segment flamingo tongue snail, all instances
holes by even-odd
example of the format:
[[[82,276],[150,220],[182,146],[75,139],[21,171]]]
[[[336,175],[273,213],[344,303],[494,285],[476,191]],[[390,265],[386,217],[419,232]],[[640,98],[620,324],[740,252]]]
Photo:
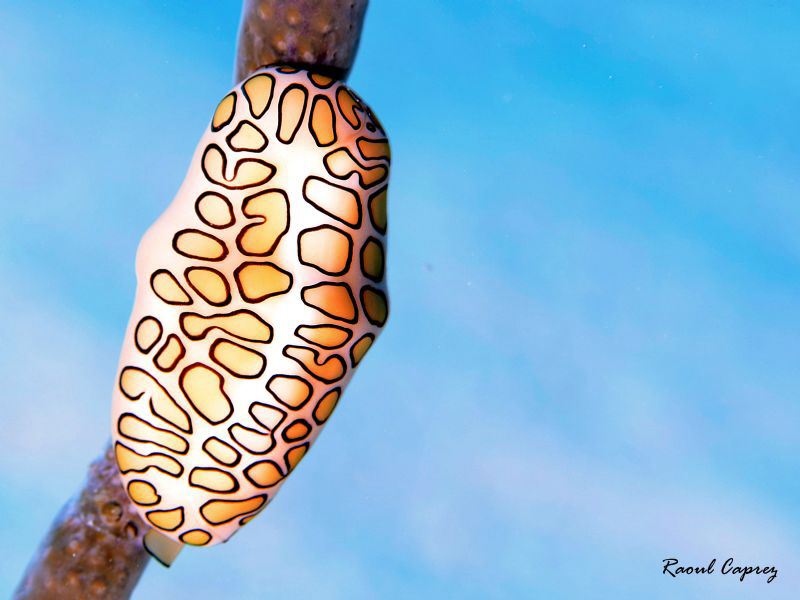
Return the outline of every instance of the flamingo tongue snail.
[[[137,286],[135,301],[121,354],[113,398],[112,433],[115,457],[126,490],[138,513],[154,528],[144,539],[149,552],[168,565],[184,544],[204,546],[223,542],[265,508],[310,447],[335,408],[348,381],[388,319],[385,269],[387,218],[386,203],[390,156],[387,136],[373,113],[358,96],[337,80],[296,67],[273,66],[256,71],[223,98],[197,148],[184,181],[172,203],[143,236],[136,258]]]

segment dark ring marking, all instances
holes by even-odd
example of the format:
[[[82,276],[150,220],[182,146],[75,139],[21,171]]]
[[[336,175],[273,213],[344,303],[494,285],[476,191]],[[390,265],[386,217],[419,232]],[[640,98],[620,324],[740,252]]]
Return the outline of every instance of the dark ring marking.
[[[365,165],[352,154],[348,147],[342,147],[333,150],[323,157],[323,165],[330,176],[340,180],[348,180],[354,172],[357,177],[359,185],[364,189],[368,189],[381,184],[388,178],[388,169],[382,165]],[[343,150],[349,157],[356,167],[351,170],[346,174],[342,176],[335,174],[330,168],[328,164],[328,158],[332,155]],[[360,170],[370,171],[378,168],[382,168],[384,172],[380,178],[367,185],[364,178],[364,174]],[[366,158],[363,160],[375,160]]]
[[[287,412],[276,406],[259,402],[252,402],[248,410],[249,413],[255,422],[266,430],[271,432],[280,426],[286,418]],[[256,415],[254,409],[257,406],[265,407],[272,410],[279,411],[282,415],[279,421],[271,428],[265,425]]]
[[[146,354],[156,346],[160,340],[163,334],[163,326],[159,319],[151,315],[147,315],[138,322],[134,332],[134,343],[137,349],[144,354]],[[140,345],[138,337],[138,331],[144,322],[149,319],[156,322],[159,328],[158,336],[154,340],[149,347],[145,348]]]
[[[184,468],[182,464],[166,454],[159,452],[153,452],[145,455],[137,452],[128,446],[118,441],[114,445],[116,446],[120,446],[142,458],[157,457],[164,457],[177,463],[179,470],[177,474],[168,471],[154,464],[149,464],[142,469],[131,468],[124,470],[117,464],[121,473],[126,474],[130,472],[143,473],[152,468],[165,474],[171,477],[178,478],[182,475]],[[116,462],[116,455],[115,457],[115,464]]]
[[[239,423],[235,423],[228,427],[228,432],[232,440],[244,449],[248,454],[259,455],[264,455],[269,453],[275,448],[276,442],[274,436],[271,432],[268,434],[246,426]],[[270,445],[266,450],[256,451],[249,448],[243,443],[237,439],[232,430],[237,426],[249,432],[257,434],[264,438],[269,437],[270,441]]]
[[[183,525],[184,521],[184,511],[182,506],[171,509],[159,510],[152,510],[147,512],[146,515],[149,522],[157,529],[165,531],[175,531]],[[168,528],[156,525],[156,523],[152,520],[151,515],[170,512],[174,512],[176,509],[180,509],[180,522],[172,528]]]
[[[229,473],[221,469],[217,469],[216,467],[195,467],[190,471],[189,478],[189,486],[192,487],[209,491],[216,494],[229,494],[234,493],[240,489],[240,485],[236,477]],[[206,471],[213,470],[219,471],[230,477],[233,482],[233,488],[224,491],[217,488],[211,488],[192,481],[192,474],[196,472]]]
[[[209,304],[213,306],[221,307],[230,303],[231,299],[231,290],[228,278],[218,271],[209,267],[201,266],[196,266],[194,267],[188,267],[184,272],[184,276],[190,288]],[[204,271],[211,272],[219,276],[224,285],[226,293],[226,298],[220,302],[215,302],[211,300],[193,284],[189,276],[189,274],[196,271]]]
[[[302,459],[307,454],[310,447],[310,442],[305,442],[292,447],[288,449],[284,455],[284,459],[287,469],[287,473],[291,473],[293,468],[289,461],[289,455],[293,452],[301,448],[305,449],[301,458]]]
[[[359,129],[361,125],[361,119],[358,114],[358,112],[365,112],[358,98],[347,86],[343,85],[337,89],[336,96],[337,105],[340,113],[347,123],[355,130]],[[352,115],[355,120],[355,123],[350,119],[343,107],[342,96],[347,95],[354,101],[351,106]]]
[[[348,372],[348,368],[343,358],[337,354],[331,353],[321,364],[319,361],[321,355],[320,351],[315,349],[301,346],[296,346],[288,345],[283,349],[282,354],[299,364],[304,371],[314,378],[327,384],[332,384],[340,380],[346,376]],[[305,363],[301,360],[292,356],[287,352],[291,349],[298,349],[311,351],[315,365],[322,366],[332,361],[337,362],[341,367],[341,375],[333,378],[326,378],[308,368]]]
[[[343,347],[352,337],[353,333],[350,329],[334,324],[326,324],[322,325],[301,325],[296,328],[294,332],[295,336],[311,344],[328,350]],[[311,329],[324,328],[335,328],[345,333],[346,337],[342,343],[330,346],[315,342],[308,338],[303,336],[300,332],[301,328]]]
[[[235,221],[233,210],[233,208],[229,200],[221,194],[211,191],[207,191],[200,195],[195,202],[195,212],[203,223],[210,227],[217,229],[224,229],[231,226]],[[203,215],[199,208],[200,204],[204,198],[208,197],[213,196],[218,198],[224,202],[228,210],[230,218],[227,224],[219,225],[209,222]]]
[[[233,415],[234,410],[234,406],[224,388],[225,378],[207,365],[200,362],[196,362],[185,367],[181,372],[179,376],[178,384],[184,396],[191,406],[195,413],[199,415],[207,422],[212,425],[217,425],[226,421]],[[204,411],[200,410],[193,400],[191,395],[187,392],[184,381],[188,373],[196,367],[201,367],[206,369],[217,375],[220,379],[220,383],[219,392],[227,402],[228,409],[228,414],[220,420],[213,420],[208,417]]]
[[[213,116],[212,114],[211,130],[215,132],[219,131],[229,124],[235,115],[236,111],[237,98],[237,94],[235,92],[231,92],[226,95],[220,103],[221,104],[228,96],[232,96],[233,100],[233,105],[231,110],[230,115],[226,120],[219,125],[215,127],[213,124]]]
[[[243,118],[238,124],[234,130],[225,138],[228,145],[233,151],[240,152],[262,152],[268,145],[268,138],[260,128],[253,123]],[[259,147],[251,148],[246,148],[246,149],[234,146],[233,139],[240,131],[245,124],[249,125],[259,132],[263,138],[263,142]]]
[[[352,368],[356,368],[360,362],[360,358],[358,361],[355,356],[355,349],[363,340],[367,339],[371,340],[370,343],[370,349],[376,338],[374,334],[370,333],[366,333],[356,342],[353,345],[350,349],[349,354]]]
[[[244,82],[241,87],[243,93],[247,99],[250,112],[254,118],[259,119],[268,111],[274,94],[275,84],[275,79],[270,73],[258,73]],[[253,110],[253,104],[252,100],[247,92],[247,88],[245,84],[257,77],[267,77],[272,81],[269,90],[269,95],[264,106],[264,109],[257,115]]]
[[[202,505],[199,511],[203,519],[212,526],[222,525],[230,522],[244,515],[256,512],[262,508],[266,503],[268,498],[268,494],[261,494],[250,498],[239,500],[234,500],[212,499]],[[205,509],[213,503],[235,503],[239,504],[254,499],[260,499],[261,503],[255,508],[237,513],[227,519],[220,521],[210,521],[205,514]]]
[[[288,196],[284,190],[276,188],[261,191],[245,198],[242,203],[243,212],[247,218],[254,219],[259,219],[259,222],[248,224],[242,228],[236,238],[236,243],[239,250],[246,255],[264,257],[271,255],[275,250],[283,237],[289,230],[291,222],[291,217]],[[277,235],[271,247],[264,252],[258,253],[249,252],[245,250],[241,241],[248,230],[255,227],[259,227],[263,225],[267,222],[267,217],[251,212],[247,212],[248,203],[252,200],[260,196],[275,192],[283,196],[286,206],[286,224],[282,231]]]
[[[211,330],[216,329],[222,331],[231,336],[245,341],[257,343],[271,343],[273,336],[273,327],[255,313],[246,309],[239,309],[228,313],[216,313],[208,316],[193,312],[185,312],[180,315],[179,322],[182,332],[190,339],[194,341],[200,340],[205,338]],[[268,329],[269,335],[267,340],[254,339],[234,334],[229,330],[219,325],[211,324],[204,328],[202,333],[198,335],[193,335],[189,333],[185,325],[185,321],[191,317],[196,317],[206,322],[210,321],[216,317],[228,317],[237,315],[240,314],[247,314],[253,317]]]
[[[170,271],[166,269],[158,269],[153,272],[150,278],[150,285],[153,292],[156,296],[164,302],[171,305],[189,305],[193,303],[189,295]],[[156,291],[154,283],[156,277],[161,274],[166,274],[177,286],[186,297],[190,299],[186,301],[171,301],[164,298]],[[173,240],[173,246],[174,244],[174,238]]]
[[[362,209],[359,195],[352,189],[348,187],[339,185],[316,176],[308,176],[303,185],[302,193],[305,200],[323,213],[338,221],[355,229],[360,229],[362,218]],[[329,186],[334,187],[347,192],[356,197],[356,204],[358,214],[357,219],[354,223],[345,220],[316,203],[308,196],[307,191],[308,185],[311,180],[318,180]]]
[[[162,497],[157,491],[155,487],[148,481],[140,479],[133,479],[128,482],[126,489],[129,497],[136,505],[141,506],[154,506],[160,503]],[[149,503],[145,503],[138,501],[134,500],[130,490],[132,483],[141,483],[145,484],[153,489],[153,493],[158,497],[155,501]]]
[[[325,281],[323,282],[302,288],[301,293],[301,299],[303,303],[312,308],[333,319],[346,322],[352,324],[356,324],[358,321],[358,308],[352,291],[349,285],[342,283]],[[309,290],[311,290],[323,286],[330,286],[343,287],[349,297],[354,309],[354,317],[351,319],[347,319],[329,312],[318,306],[307,302],[305,298],[305,293]]]
[[[270,170],[269,174],[262,180],[256,183],[244,185],[231,185],[225,175],[227,168],[227,155],[217,144],[211,143],[206,148],[201,159],[201,169],[207,180],[214,184],[219,185],[228,189],[244,189],[265,184],[273,177],[276,171],[275,166],[265,161],[255,158],[245,158],[238,160],[234,168],[233,180],[235,180],[242,165],[248,162],[253,162],[262,164]],[[223,178],[219,181],[211,177],[205,166],[206,156],[211,149],[216,149],[222,157],[221,174]]]
[[[176,232],[172,239],[172,246],[176,253],[189,258],[206,261],[219,262],[225,259],[229,252],[225,243],[221,240],[212,235],[197,229],[191,228],[187,228]],[[217,257],[212,257],[196,255],[191,254],[180,249],[177,244],[178,240],[181,236],[190,233],[198,234],[204,237],[212,239],[218,243],[222,249],[221,255]]]
[[[323,395],[312,411],[312,416],[316,424],[321,426],[325,424],[332,414],[341,398],[342,390],[341,386],[333,387],[325,393]],[[333,407],[328,411],[328,415],[324,419],[319,416],[319,414],[323,400],[334,393],[336,396]]]
[[[330,225],[321,225],[316,227],[306,229],[300,232],[297,236],[297,246],[298,258],[301,264],[311,267],[327,275],[334,276],[342,275],[349,270],[352,260],[354,243],[351,235],[345,231]],[[338,234],[342,234],[347,240],[348,245],[347,258],[344,266],[341,270],[334,272],[329,271],[314,263],[306,262],[303,258],[301,243],[303,234],[321,230],[332,230]]]
[[[305,406],[311,398],[313,394],[313,386],[307,380],[302,377],[288,374],[279,373],[272,376],[266,384],[267,391],[274,397],[277,402],[291,410],[299,410]],[[306,386],[308,390],[306,398],[300,403],[296,405],[290,405],[285,402],[271,389],[271,385],[274,380],[279,378],[284,379],[291,379],[299,381]],[[270,429],[262,424],[259,419],[253,414],[251,405],[250,413],[256,421],[266,429]],[[286,417],[286,412],[284,412],[284,416],[272,429],[277,429]],[[270,405],[264,405],[276,409],[277,407]]]
[[[336,111],[332,103],[328,97],[320,94],[315,97],[312,104],[308,126],[312,136],[318,146],[322,148],[335,144],[338,138],[336,128]],[[327,143],[322,143],[318,137],[315,129],[313,126],[313,118],[319,102],[323,102],[326,103],[330,112],[332,121],[331,126],[333,137],[331,141]]]
[[[368,210],[370,217],[370,221],[374,228],[382,235],[386,235],[388,224],[388,214],[386,215],[387,225],[383,226],[380,226],[375,222],[372,205],[376,201],[378,197],[385,193],[388,195],[388,186],[383,186],[383,187],[375,191],[369,196],[367,204]],[[388,211],[388,206],[384,210]]]
[[[165,373],[172,371],[183,358],[186,353],[185,347],[176,334],[169,334],[164,344],[153,357],[153,362],[157,369]],[[160,358],[169,345],[172,340],[176,341],[179,348],[179,352],[174,361],[165,368],[159,364]]]
[[[362,274],[369,279],[379,284],[383,280],[385,272],[385,266],[386,254],[383,245],[379,239],[373,236],[370,236],[362,247],[359,254],[360,258],[360,265]],[[380,271],[377,277],[373,276],[365,270],[366,261],[365,254],[371,242],[372,243],[376,244],[381,255],[381,266]]]
[[[367,284],[366,286],[362,287],[360,293],[360,298],[363,311],[368,320],[371,324],[379,327],[383,327],[388,319],[389,304],[387,295],[381,290]],[[382,298],[386,313],[382,320],[373,319],[366,307],[365,296],[367,292],[371,292]]]
[[[202,447],[208,456],[218,464],[228,467],[234,467],[241,461],[241,453],[228,443],[221,439],[215,436],[211,436],[203,443]],[[206,446],[211,440],[215,440],[229,449],[236,454],[235,460],[229,463],[226,463],[217,459],[213,453],[206,448]]]
[[[259,303],[269,298],[285,294],[291,291],[294,282],[292,273],[279,267],[274,263],[267,261],[263,262],[251,261],[244,261],[234,270],[234,278],[237,284],[238,290],[243,301],[248,303],[255,304]],[[250,266],[269,266],[288,277],[288,287],[279,291],[269,292],[256,297],[252,297],[245,294],[245,289],[242,284],[241,279],[241,273],[245,268]]]
[[[118,384],[121,393],[130,400],[137,401],[147,393],[150,398],[149,406],[152,414],[166,423],[188,434],[192,434],[193,430],[191,418],[189,414],[181,407],[177,403],[168,391],[147,371],[138,367],[130,366],[126,366],[120,372]],[[145,389],[137,396],[132,396],[126,393],[122,385],[122,380],[125,373],[128,370],[144,374],[150,382],[154,383],[160,390],[184,416],[188,424],[188,430],[173,422],[166,419],[157,412],[153,403],[152,394],[151,390]]]
[[[278,139],[285,144],[291,144],[293,141],[305,117],[308,103],[308,91],[306,87],[299,84],[295,83],[286,87],[281,95],[279,102],[278,116],[277,135]],[[294,128],[288,138],[281,137],[281,133],[284,108],[283,103],[288,94],[294,89],[298,89],[302,91],[303,95],[303,104],[300,115]]]
[[[282,430],[281,436],[286,443],[293,443],[304,439],[313,432],[313,428],[309,422],[304,419],[297,419],[289,424]],[[298,437],[290,437],[287,433],[289,429],[297,425],[298,426],[305,427],[305,433]]]
[[[286,476],[283,471],[283,470],[279,464],[272,460],[264,460],[255,462],[248,466],[243,472],[246,479],[253,485],[258,488],[265,489],[273,487],[283,482]],[[276,472],[282,476],[273,483],[268,485],[264,485],[257,482],[255,480],[249,473],[254,469],[265,463],[270,464],[275,468]]]
[[[204,546],[208,544],[211,539],[211,535],[206,531],[202,529],[192,529],[180,534],[179,538],[182,542],[190,544],[196,546]],[[208,536],[207,540],[201,543],[187,541],[189,540],[186,537],[194,533],[202,534]]]
[[[339,77],[334,76],[323,73],[320,69],[315,72],[310,69],[306,69],[307,71],[306,75],[315,87],[319,89],[328,89],[338,82]],[[321,82],[317,79],[315,79],[315,76],[321,76],[325,77],[330,80],[326,83]]]
[[[171,431],[153,425],[147,421],[132,413],[122,413],[117,421],[117,433],[122,437],[134,441],[144,443],[150,443],[169,451],[181,455],[186,455],[189,450],[189,444],[187,440]],[[142,422],[146,425],[157,431],[178,437],[181,440],[186,444],[186,449],[179,451],[151,439],[137,438],[122,432],[120,428],[120,423],[124,417],[128,416]]]
[[[223,338],[217,338],[212,344],[209,350],[209,356],[212,361],[217,364],[229,373],[235,377],[245,379],[257,379],[262,375],[267,365],[266,357],[259,352],[230,340]],[[232,370],[227,366],[218,360],[215,354],[215,349],[222,343],[227,343],[255,353],[262,359],[261,367],[258,373],[253,375],[245,375]]]

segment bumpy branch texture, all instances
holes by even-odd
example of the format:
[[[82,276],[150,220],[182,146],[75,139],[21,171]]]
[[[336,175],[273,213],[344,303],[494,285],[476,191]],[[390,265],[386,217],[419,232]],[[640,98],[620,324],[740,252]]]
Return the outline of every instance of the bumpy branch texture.
[[[133,509],[120,482],[110,444],[104,455],[90,466],[88,476],[80,493],[63,507],[33,558],[14,597],[18,599],[109,598],[128,598],[150,558],[142,547],[142,537],[146,527]]]
[[[121,485],[110,444],[102,455],[90,466],[88,476],[79,493],[62,508],[32,559],[13,598],[19,600],[104,599],[123,600],[129,598],[149,559],[141,541],[148,527],[138,518]],[[277,62],[304,65],[344,79],[353,64],[368,0],[244,0],[234,78],[239,81],[260,66]]]
[[[281,62],[299,65],[325,72],[339,79],[344,79],[350,70],[355,58],[368,0],[245,0],[240,30],[235,72],[235,82],[241,81],[250,73],[262,66]]]

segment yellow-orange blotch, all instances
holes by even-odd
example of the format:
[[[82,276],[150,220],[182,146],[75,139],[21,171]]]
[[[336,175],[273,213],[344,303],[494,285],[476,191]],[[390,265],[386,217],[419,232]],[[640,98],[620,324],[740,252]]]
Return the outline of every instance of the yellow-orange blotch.
[[[302,459],[305,455],[308,449],[308,442],[293,448],[286,452],[285,458],[289,472],[292,471]]]
[[[280,409],[276,407],[258,402],[251,403],[250,412],[254,419],[260,426],[269,431],[276,429],[285,417],[285,413]]]
[[[301,407],[310,397],[312,389],[309,383],[299,377],[293,376],[276,375],[268,383],[267,388],[281,403],[295,409]]]
[[[307,97],[307,91],[302,87],[298,85],[291,85],[286,88],[281,97],[278,130],[277,135],[281,142],[286,143],[292,142],[299,128],[305,112]]]
[[[245,476],[258,487],[266,488],[274,486],[282,480],[284,476],[277,465],[272,461],[266,460],[257,462],[245,469]]]
[[[187,544],[198,546],[206,545],[211,539],[211,535],[206,531],[199,529],[194,529],[180,534],[180,540]]]
[[[260,118],[268,108],[272,96],[274,85],[274,80],[272,76],[267,74],[259,74],[249,79],[244,83],[243,88],[249,102],[251,114],[256,118]]]
[[[359,199],[355,192],[346,187],[339,186],[317,177],[310,177],[306,180],[303,190],[304,197],[312,204],[335,219],[353,227],[358,227],[361,219]]]
[[[210,354],[211,358],[232,374],[238,377],[247,378],[254,378],[259,376],[264,370],[266,364],[266,360],[263,355],[255,351],[230,341],[222,339],[217,339],[211,347]]]
[[[371,323],[378,326],[383,326],[388,316],[388,309],[385,294],[381,291],[368,286],[361,289],[361,296],[362,302],[366,316]]]
[[[300,419],[295,421],[286,427],[283,433],[283,438],[287,441],[291,442],[298,441],[306,437],[311,431],[310,426],[304,420]]]
[[[186,305],[191,304],[192,300],[175,278],[168,270],[159,270],[154,273],[151,278],[151,286],[154,292],[160,299],[169,304],[178,305]]]
[[[244,215],[260,220],[256,223],[252,223],[243,228],[237,240],[240,250],[245,254],[256,256],[267,256],[273,252],[278,242],[288,228],[288,215],[289,208],[287,196],[282,191],[272,190],[251,197],[245,200],[243,207]]]
[[[154,362],[159,369],[166,372],[171,371],[177,364],[185,354],[185,349],[177,336],[170,334],[167,339],[154,358]]]
[[[199,467],[192,469],[189,479],[190,485],[212,491],[222,493],[229,493],[238,489],[239,485],[235,478],[225,471],[215,468],[204,468]]]
[[[219,147],[213,144],[207,147],[202,158],[202,164],[203,170],[210,181],[227,188],[242,189],[266,183],[275,174],[275,168],[259,159],[253,158],[243,158],[237,161],[232,169],[232,175],[228,176],[228,167],[225,156]]]
[[[227,140],[230,147],[235,151],[241,151],[258,152],[264,149],[268,143],[267,139],[261,131],[251,123],[243,120],[232,133],[228,136]]]
[[[291,275],[271,263],[263,263],[247,262],[237,268],[234,275],[241,295],[247,302],[256,303],[271,297],[285,293],[291,288]]]
[[[247,311],[236,311],[232,313],[207,316],[191,313],[185,313],[180,320],[181,328],[191,340],[202,339],[212,329],[219,329],[231,335],[244,340],[259,342],[269,342],[272,337],[272,330],[270,326],[254,313]]]
[[[127,487],[128,493],[132,500],[136,503],[143,506],[149,506],[154,505],[160,502],[161,498],[156,489],[153,485],[146,481],[140,480],[132,480]]]
[[[213,192],[206,192],[197,199],[196,206],[196,211],[201,220],[206,224],[212,227],[219,229],[228,227],[234,223],[233,209],[230,203],[225,197]]]
[[[307,287],[302,290],[302,297],[305,303],[319,310],[324,314],[349,322],[355,322],[356,318],[356,308],[351,294],[348,287],[344,284],[324,283]]]
[[[184,512],[182,507],[178,507],[170,510],[152,510],[146,513],[147,518],[154,526],[167,531],[173,531],[177,529],[182,525],[184,518]]]
[[[353,173],[357,174],[360,184],[367,188],[371,187],[386,177],[387,171],[384,166],[378,165],[371,167],[367,167],[357,162],[350,152],[345,147],[332,152],[325,157],[324,162],[329,171],[335,176],[342,179],[346,179]]]
[[[340,396],[340,388],[335,388],[324,395],[319,401],[313,411],[313,419],[319,424],[324,424],[329,418],[337,404]]]
[[[226,420],[231,414],[233,410],[232,404],[223,389],[223,379],[221,375],[212,369],[202,364],[198,363],[188,367],[182,372],[179,383],[182,390],[193,407],[200,415],[212,424],[220,423]]]
[[[349,329],[337,326],[329,325],[319,325],[317,326],[299,326],[296,331],[296,335],[307,342],[326,349],[333,349],[338,348],[345,344],[353,334]]]
[[[210,523],[214,525],[219,525],[256,510],[262,507],[266,500],[266,496],[262,495],[244,500],[213,500],[208,502],[201,507],[200,511],[203,517]]]
[[[160,338],[162,334],[162,327],[158,320],[152,317],[145,317],[139,323],[135,331],[135,342],[138,349],[145,354],[150,351]]]
[[[384,256],[383,249],[379,241],[374,238],[370,238],[365,244],[361,252],[361,265],[362,271],[366,276],[375,281],[379,281],[383,278],[384,268]]]
[[[373,140],[366,138],[360,138],[357,142],[357,146],[363,158],[367,160],[390,160],[390,149],[388,144],[388,140],[384,139],[378,140]]]
[[[343,115],[349,124],[355,129],[360,126],[360,119],[357,112],[363,112],[355,99],[346,88],[340,87],[337,91],[336,97],[338,105]]]
[[[306,230],[300,233],[298,240],[300,261],[329,275],[339,275],[345,272],[349,266],[352,249],[352,242],[349,236],[333,226],[319,226],[321,227]]]
[[[374,336],[371,334],[366,334],[354,344],[351,350],[351,363],[353,367],[356,367],[361,361],[371,346],[374,340]]]
[[[118,429],[121,435],[135,441],[150,443],[171,450],[180,454],[184,454],[189,450],[188,442],[180,436],[167,430],[155,427],[151,424],[132,414],[123,414],[118,421]]]
[[[387,229],[387,188],[383,188],[371,196],[369,200],[369,209],[371,221],[373,225],[381,234],[385,234]]]
[[[343,360],[337,355],[330,355],[324,360],[320,360],[319,353],[315,350],[308,348],[292,346],[287,346],[284,350],[285,355],[297,361],[308,373],[324,382],[329,383],[337,381],[343,377],[345,373],[346,367]]]
[[[155,468],[167,474],[177,477],[182,473],[183,469],[177,461],[161,453],[151,453],[147,455],[143,455],[136,452],[118,442],[115,446],[115,454],[117,463],[121,473],[134,472],[145,472],[151,468]]]
[[[263,454],[269,451],[274,445],[274,438],[269,434],[265,434],[237,424],[230,427],[230,434],[234,441],[250,453],[257,454]]]
[[[227,466],[232,466],[238,463],[241,456],[239,452],[227,443],[215,437],[211,437],[204,442],[203,447],[204,451],[213,459]]]
[[[318,145],[323,146],[327,146],[333,143],[336,139],[335,118],[332,105],[329,99],[322,95],[317,95],[313,102],[310,123],[311,132]]]
[[[205,301],[214,306],[221,306],[227,304],[230,300],[230,293],[229,286],[223,275],[214,269],[207,267],[192,267],[187,269],[185,274],[190,287],[202,297]]]
[[[227,250],[222,241],[212,235],[196,230],[183,230],[176,234],[173,244],[176,250],[181,254],[190,258],[196,258],[204,260],[215,261],[222,260],[227,254]]]
[[[131,400],[138,400],[146,394],[150,399],[154,414],[183,431],[187,433],[191,431],[190,418],[177,404],[174,400],[154,378],[146,372],[135,367],[125,367],[120,374],[119,386],[123,394]]]
[[[212,118],[212,129],[219,130],[231,121],[235,110],[236,98],[235,92],[232,92],[225,96],[218,106]]]

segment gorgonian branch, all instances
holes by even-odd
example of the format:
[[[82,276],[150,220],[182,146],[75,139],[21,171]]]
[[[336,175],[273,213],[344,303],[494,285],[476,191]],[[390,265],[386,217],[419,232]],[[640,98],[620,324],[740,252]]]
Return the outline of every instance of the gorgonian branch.
[[[55,519],[29,564],[13,597],[18,600],[96,599],[123,600],[129,598],[149,560],[141,540],[148,527],[138,517],[121,484],[110,444],[101,456],[91,464],[86,480],[76,496],[66,503]],[[235,68],[235,81],[240,81],[263,65],[278,63],[300,65],[344,79],[352,66],[358,46],[367,0],[344,1],[334,0],[244,0]]]

